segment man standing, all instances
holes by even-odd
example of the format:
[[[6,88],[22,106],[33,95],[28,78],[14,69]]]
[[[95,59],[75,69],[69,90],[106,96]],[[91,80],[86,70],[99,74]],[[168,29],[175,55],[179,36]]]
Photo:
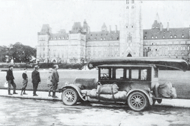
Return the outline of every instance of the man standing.
[[[52,76],[52,82],[53,86],[52,84],[53,88],[53,93],[52,97],[56,98],[58,97],[54,94],[56,94],[56,90],[58,85],[59,79],[59,75],[57,71],[58,67],[58,65],[54,65],[53,68],[54,68]]]
[[[8,95],[12,95],[10,92],[11,86],[12,84],[13,90],[13,94],[17,94],[16,91],[16,85],[14,81],[14,78],[12,70],[13,70],[13,66],[11,66],[13,65],[9,66],[9,70],[7,72],[6,79],[8,82]]]
[[[32,76],[33,90],[33,96],[38,96],[36,93],[38,86],[38,85],[41,81],[40,77],[40,73],[38,71],[39,68],[37,64],[34,68],[34,71],[32,72]]]

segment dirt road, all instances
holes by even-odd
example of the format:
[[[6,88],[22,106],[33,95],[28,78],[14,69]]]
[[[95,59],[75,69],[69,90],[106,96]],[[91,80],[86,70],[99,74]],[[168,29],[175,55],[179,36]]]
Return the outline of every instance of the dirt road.
[[[97,104],[87,105],[79,105],[70,107],[62,105],[62,102],[58,102],[38,100],[31,100],[15,98],[6,98],[0,97],[1,104],[0,109],[0,126],[182,126],[186,126],[190,125],[190,109],[176,108],[162,107],[156,106],[149,110],[142,112],[135,112],[126,107],[122,106],[109,106]]]

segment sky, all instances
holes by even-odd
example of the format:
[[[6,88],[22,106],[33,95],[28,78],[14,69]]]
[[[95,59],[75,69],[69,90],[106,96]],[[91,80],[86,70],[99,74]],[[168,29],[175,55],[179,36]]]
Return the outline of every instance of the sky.
[[[104,22],[107,26],[107,27],[111,26],[113,31],[115,29],[115,25],[118,25],[119,30],[120,20],[122,19],[121,14],[121,7],[125,0],[0,0],[0,46],[8,46],[17,42],[21,42],[22,44],[31,46],[36,48],[37,42],[37,34],[41,29],[43,24],[49,24],[52,29],[52,32],[56,33],[61,29],[65,29],[67,33],[71,29],[74,22],[82,22],[86,20],[90,27],[91,31],[100,31]],[[157,12],[160,20],[162,22],[164,27],[166,27],[169,21],[169,27],[175,28],[180,27],[190,27],[190,1],[180,0],[171,0],[173,1],[165,0],[151,0],[144,0],[142,3],[142,21],[143,29],[150,29],[156,17]]]

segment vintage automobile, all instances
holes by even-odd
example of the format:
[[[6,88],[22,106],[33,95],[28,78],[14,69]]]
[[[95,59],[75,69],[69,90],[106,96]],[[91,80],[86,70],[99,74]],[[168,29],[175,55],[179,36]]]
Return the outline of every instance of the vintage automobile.
[[[145,109],[150,106],[154,105],[155,102],[161,103],[163,98],[175,98],[177,94],[174,88],[171,83],[161,84],[159,83],[158,72],[160,66],[183,70],[183,71],[187,70],[188,66],[187,62],[183,60],[175,59],[167,59],[149,58],[145,57],[141,58],[135,58],[129,57],[131,58],[125,58],[103,59],[97,59],[91,60],[88,64],[89,69],[98,68],[98,80],[95,78],[78,78],[72,83],[65,84],[60,90],[62,93],[62,100],[65,105],[73,105],[78,102],[85,101],[103,103],[111,104],[122,103],[127,104],[132,110],[137,111],[141,111]]]

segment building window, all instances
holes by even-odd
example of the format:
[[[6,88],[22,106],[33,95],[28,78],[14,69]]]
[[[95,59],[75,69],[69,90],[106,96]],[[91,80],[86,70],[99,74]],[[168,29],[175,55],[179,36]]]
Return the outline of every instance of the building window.
[[[184,35],[182,33],[182,38],[184,38]]]
[[[126,8],[127,9],[129,9],[128,5]]]
[[[175,34],[174,38],[178,37],[176,36]]]
[[[152,38],[153,39],[154,39],[153,35]]]
[[[146,36],[144,36],[144,39],[146,39]]]
[[[157,36],[154,37],[157,39]]]
[[[165,36],[162,37],[165,38]]]
[[[129,0],[126,0],[126,4],[129,4]]]
[[[170,37],[171,38],[173,38],[172,34]]]
[[[134,0],[132,0],[132,3],[134,3]]]

